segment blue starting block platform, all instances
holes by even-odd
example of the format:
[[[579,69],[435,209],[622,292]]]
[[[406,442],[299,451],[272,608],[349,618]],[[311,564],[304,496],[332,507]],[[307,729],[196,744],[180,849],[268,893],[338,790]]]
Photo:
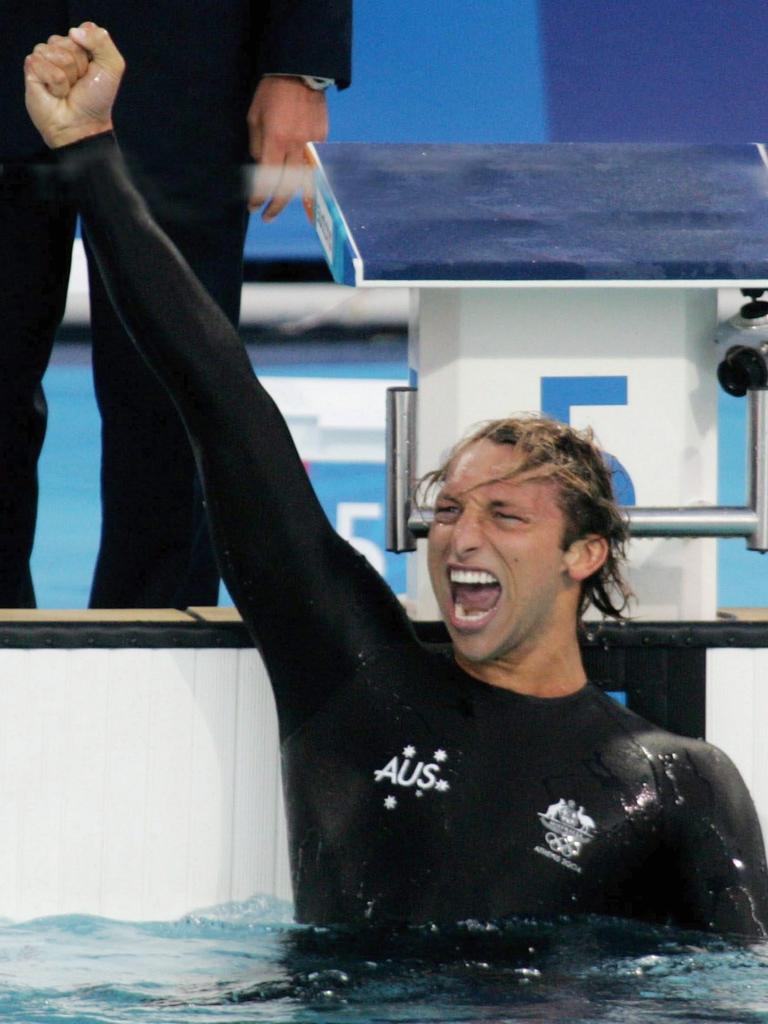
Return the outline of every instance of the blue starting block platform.
[[[764,148],[759,145],[524,144],[510,145],[340,144],[313,146],[312,161],[318,170],[313,215],[333,275],[339,283],[362,285],[405,283],[524,285],[536,282],[631,282],[744,283],[768,278],[768,170]]]
[[[622,471],[623,504],[652,508],[714,506],[717,500],[717,328],[719,290],[768,285],[768,163],[763,145],[591,144],[444,145],[328,144],[309,147],[308,159],[316,171],[311,214],[335,281],[361,287],[408,287],[411,291],[410,367],[420,406],[416,430],[417,476],[437,465],[448,446],[476,422],[531,409],[593,429]],[[638,598],[637,615],[657,619],[708,619],[716,615],[716,541],[648,538],[632,540],[630,577]],[[409,596],[417,619],[436,615],[421,554],[410,577]]]

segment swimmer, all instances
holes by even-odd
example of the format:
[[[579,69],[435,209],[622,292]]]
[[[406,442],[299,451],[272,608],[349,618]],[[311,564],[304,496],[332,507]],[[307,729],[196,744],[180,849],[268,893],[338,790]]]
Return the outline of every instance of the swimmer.
[[[281,415],[256,378],[237,335],[157,226],[128,178],[114,135],[111,112],[124,64],[106,31],[86,22],[54,48],[41,46],[25,61],[27,107],[74,193],[112,299],[139,349],[173,396],[187,427],[199,463],[223,577],[266,662],[275,693],[280,730],[293,883],[298,921],[319,923],[448,923],[523,915],[597,914],[637,918],[718,932],[764,937],[768,923],[768,887],[762,840],[752,802],[736,770],[724,755],[706,743],[669,734],[620,706],[587,681],[576,640],[579,615],[589,600],[605,613],[620,615],[627,596],[620,565],[625,532],[600,453],[589,437],[541,417],[492,423],[459,444],[430,481],[437,491],[435,520],[428,541],[430,577],[452,642],[451,656],[421,646],[396,597],[364,558],[334,532],[322,512]]]

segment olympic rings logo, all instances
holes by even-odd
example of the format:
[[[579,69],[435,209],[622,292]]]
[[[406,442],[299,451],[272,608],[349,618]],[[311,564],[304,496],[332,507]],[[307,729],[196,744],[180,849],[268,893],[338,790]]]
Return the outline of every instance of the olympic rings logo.
[[[552,851],[569,859],[578,856],[583,845],[581,841],[572,836],[560,836],[551,831],[546,833],[545,838],[548,845]]]

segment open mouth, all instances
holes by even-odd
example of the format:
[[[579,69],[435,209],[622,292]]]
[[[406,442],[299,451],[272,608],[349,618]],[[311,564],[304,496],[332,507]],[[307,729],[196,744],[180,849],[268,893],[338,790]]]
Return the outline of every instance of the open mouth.
[[[451,568],[448,574],[451,588],[453,624],[460,628],[483,626],[497,606],[501,592],[501,586],[498,579],[492,574],[484,570]]]

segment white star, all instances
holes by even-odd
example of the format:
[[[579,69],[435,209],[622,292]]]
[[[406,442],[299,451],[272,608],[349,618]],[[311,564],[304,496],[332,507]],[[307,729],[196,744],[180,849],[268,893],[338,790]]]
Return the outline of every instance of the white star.
[[[416,797],[418,798],[422,798],[424,794],[423,793],[421,790],[417,790],[415,794]]]
[[[443,792],[447,791],[450,787],[448,781],[441,779],[436,782],[435,787],[438,791]]]
[[[395,796],[390,795],[385,798],[384,803],[384,807],[389,810],[394,810],[397,806],[397,800]]]
[[[441,748],[434,752],[433,757],[435,761],[439,762],[443,762],[447,759],[447,755],[446,751]]]
[[[403,756],[408,759],[413,758],[416,753],[416,749],[413,745],[409,744],[403,750]]]

